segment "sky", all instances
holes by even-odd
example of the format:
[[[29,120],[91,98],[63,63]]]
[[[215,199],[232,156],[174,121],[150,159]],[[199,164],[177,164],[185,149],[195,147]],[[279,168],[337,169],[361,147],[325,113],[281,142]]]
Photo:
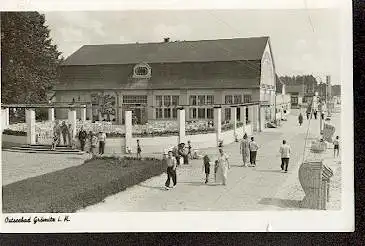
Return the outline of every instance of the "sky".
[[[266,36],[270,37],[276,70],[280,76],[293,75],[312,74],[325,83],[325,75],[331,75],[332,84],[340,84],[340,62],[341,58],[340,49],[340,29],[339,12],[335,9],[303,9],[251,10],[161,10],[127,11],[51,12],[44,12],[47,24],[50,28],[53,41],[58,47],[64,57],[68,57],[83,45],[90,44],[110,44],[154,42],[161,42],[164,37],[170,37],[170,41],[181,40],[206,40],[212,39]]]

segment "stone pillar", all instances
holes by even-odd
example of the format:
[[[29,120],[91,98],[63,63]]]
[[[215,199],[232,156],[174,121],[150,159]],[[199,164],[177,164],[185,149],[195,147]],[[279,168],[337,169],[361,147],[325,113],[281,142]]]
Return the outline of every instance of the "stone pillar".
[[[27,128],[27,144],[36,144],[36,140],[35,123],[36,123],[35,118],[35,110],[33,109],[26,109],[25,112]]]
[[[74,108],[70,108],[68,112],[68,120],[71,125],[72,129],[72,134],[71,132],[72,139],[75,137],[76,133],[76,123],[77,119],[76,114],[76,109]]]
[[[246,131],[245,128],[246,130],[246,107],[241,107],[241,108],[240,112],[241,110],[240,118],[241,116],[241,121],[243,124],[243,133],[247,132]]]
[[[48,120],[52,122],[55,120],[54,108],[48,108]]]
[[[5,122],[5,127],[8,127],[10,123],[9,118],[9,108],[5,108],[5,120],[4,118]]]
[[[258,130],[258,112],[257,105],[253,105],[252,108],[252,119],[253,117],[252,124],[253,128],[252,129],[257,132]]]
[[[185,110],[183,109],[178,109],[178,121],[179,133],[178,144],[181,143],[185,142]]]
[[[125,122],[125,152],[128,153],[128,150],[132,150],[132,111],[125,111],[125,118],[124,116]]]
[[[81,122],[85,122],[86,120],[86,105],[82,105],[82,108],[80,110],[80,116]]]
[[[232,107],[231,110],[231,122],[233,125],[233,136],[235,140],[237,137],[237,107]]]
[[[259,107],[260,116],[259,129],[260,132],[264,130],[263,129],[265,128],[265,121],[266,123],[265,114],[265,110],[267,110],[263,107]]]
[[[219,107],[220,108],[216,107],[218,108],[214,108],[214,124],[216,135],[216,139],[217,147],[219,144],[220,139],[221,141],[221,108]]]
[[[87,105],[87,117],[92,123],[93,119],[93,113],[92,109],[93,111],[92,104],[91,103]]]
[[[102,114],[100,110],[100,108],[99,106],[98,113],[98,121],[102,121]]]

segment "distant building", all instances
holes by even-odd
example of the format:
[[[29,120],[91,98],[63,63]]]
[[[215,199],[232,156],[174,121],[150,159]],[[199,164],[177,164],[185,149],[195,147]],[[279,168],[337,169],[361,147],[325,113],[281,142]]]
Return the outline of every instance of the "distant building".
[[[94,120],[102,120],[111,121],[118,124],[123,123],[125,110],[131,110],[136,123],[145,123],[150,120],[169,120],[177,118],[177,105],[187,106],[186,120],[213,120],[213,104],[223,104],[222,115],[222,120],[229,120],[231,116],[230,104],[254,102],[262,102],[266,120],[271,121],[275,119],[275,66],[269,37],[172,42],[167,39],[159,43],[142,43],[107,45],[86,45],[82,47],[65,60],[61,67],[61,78],[55,89],[57,102],[83,102],[87,103],[88,118]],[[67,118],[67,111],[60,109],[56,114],[57,118]],[[240,117],[239,108],[236,117]]]

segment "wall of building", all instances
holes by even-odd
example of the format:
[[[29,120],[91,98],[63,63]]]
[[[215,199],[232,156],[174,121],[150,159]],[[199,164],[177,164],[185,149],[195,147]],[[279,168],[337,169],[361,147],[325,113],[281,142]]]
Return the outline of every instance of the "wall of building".
[[[261,67],[260,90],[260,101],[267,101],[271,107],[265,107],[265,117],[267,121],[271,121],[275,120],[275,102],[276,88],[275,73],[275,69],[272,57],[270,46],[268,42],[265,48],[263,56],[261,62]]]

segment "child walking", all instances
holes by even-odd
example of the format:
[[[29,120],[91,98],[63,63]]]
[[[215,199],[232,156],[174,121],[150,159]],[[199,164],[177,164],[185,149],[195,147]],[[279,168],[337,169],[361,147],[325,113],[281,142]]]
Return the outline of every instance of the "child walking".
[[[205,180],[205,184],[209,183],[208,182],[210,171],[210,160],[208,156],[209,155],[205,155],[203,159],[203,168],[205,171],[206,178]]]
[[[336,153],[338,158],[339,154],[339,136],[336,136],[335,140],[333,141],[334,147],[334,157],[336,157]]]
[[[51,150],[56,150],[56,146],[58,142],[58,135],[55,133],[53,136],[53,142],[52,140]]]
[[[137,141],[137,158],[140,159],[141,159],[141,148],[140,143],[138,138]]]

